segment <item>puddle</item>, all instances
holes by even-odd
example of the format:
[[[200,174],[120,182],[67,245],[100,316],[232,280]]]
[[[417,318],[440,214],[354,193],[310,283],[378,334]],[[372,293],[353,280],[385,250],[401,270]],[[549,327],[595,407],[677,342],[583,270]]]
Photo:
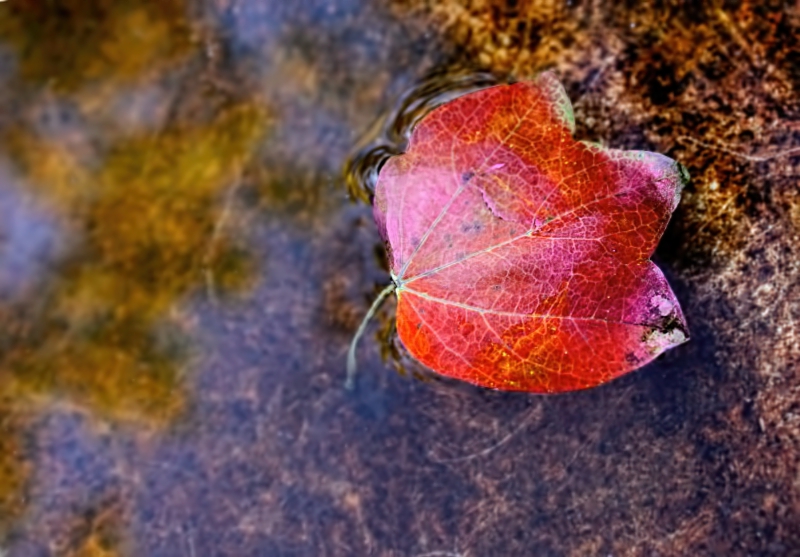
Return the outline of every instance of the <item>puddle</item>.
[[[772,95],[793,115],[780,69],[753,87],[746,64],[709,76],[693,53],[725,58],[747,45],[715,11],[678,20],[643,12],[633,30],[624,5],[596,15],[580,2],[551,11],[506,1],[483,5],[367,0],[184,2],[33,2],[0,2],[0,424],[0,555],[82,555],[652,555],[780,553],[796,548],[793,471],[785,471],[776,447],[792,447],[783,433],[789,406],[759,373],[790,358],[792,280],[793,269],[778,247],[794,232],[779,215],[797,216],[789,190],[795,156],[751,163],[680,138],[682,134],[735,128],[714,102],[738,107],[736,98],[703,96],[747,89],[759,102],[758,123],[741,117],[736,126],[784,122],[766,98]],[[381,163],[404,146],[413,123],[447,99],[504,80],[510,69],[524,76],[546,68],[557,70],[570,91],[588,92],[576,109],[577,131],[614,146],[652,146],[685,162],[694,180],[659,258],[683,302],[694,338],[641,371],[597,389],[550,398],[495,392],[403,369],[403,356],[393,341],[393,302],[387,302],[359,346],[359,389],[344,390],[346,349],[369,304],[390,278],[369,201]],[[785,37],[777,26],[752,35],[778,60]],[[746,276],[771,276],[777,287],[752,299]],[[770,197],[737,189],[769,182]],[[680,87],[663,77],[681,71]],[[715,189],[703,189],[713,167]],[[698,215],[724,215],[707,225]],[[788,364],[769,377],[789,377]],[[758,346],[777,346],[768,358]],[[739,260],[740,245],[754,248]]]

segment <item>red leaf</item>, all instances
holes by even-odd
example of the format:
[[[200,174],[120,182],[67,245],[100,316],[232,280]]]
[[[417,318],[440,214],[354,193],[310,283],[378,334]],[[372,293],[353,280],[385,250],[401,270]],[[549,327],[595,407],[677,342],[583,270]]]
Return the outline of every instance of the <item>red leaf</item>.
[[[381,170],[375,194],[374,216],[390,249],[390,263],[397,296],[397,329],[403,344],[415,358],[438,373],[495,389],[541,392],[558,392],[594,387],[635,369],[688,338],[680,306],[660,270],[649,259],[679,199],[686,172],[677,162],[656,153],[607,149],[572,139],[574,124],[570,102],[556,78],[546,72],[533,81],[493,87],[461,97],[434,110],[415,127],[406,154],[391,158]]]

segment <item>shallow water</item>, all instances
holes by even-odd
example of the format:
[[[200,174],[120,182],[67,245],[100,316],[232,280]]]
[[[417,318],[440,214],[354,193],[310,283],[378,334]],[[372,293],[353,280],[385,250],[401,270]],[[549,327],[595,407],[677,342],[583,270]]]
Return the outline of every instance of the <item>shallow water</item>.
[[[797,441],[800,437],[790,394],[797,386],[797,251],[790,239],[800,228],[796,191],[797,77],[789,71],[795,20],[781,10],[756,15],[748,4],[669,18],[619,7],[600,13],[579,4],[538,10],[512,2],[439,3],[367,0],[139,2],[9,0],[0,4],[0,541],[1,555],[317,555],[790,555],[800,551]],[[359,388],[353,393],[343,389],[347,345],[374,296],[390,279],[368,201],[376,169],[387,154],[401,150],[408,128],[432,105],[476,86],[556,69],[575,102],[579,136],[620,147],[662,151],[686,164],[694,179],[656,257],[685,306],[694,339],[641,370],[601,388],[551,398],[494,392],[429,376],[405,359],[392,334],[393,301],[384,306],[359,347]]]

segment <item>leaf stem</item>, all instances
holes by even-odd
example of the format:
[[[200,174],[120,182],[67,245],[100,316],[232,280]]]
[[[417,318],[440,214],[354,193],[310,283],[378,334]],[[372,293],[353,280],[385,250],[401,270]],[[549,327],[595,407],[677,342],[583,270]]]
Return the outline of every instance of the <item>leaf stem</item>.
[[[384,301],[387,296],[396,290],[396,283],[392,282],[382,290],[375,300],[359,326],[350,344],[347,356],[347,378],[345,384],[345,389],[352,390],[355,386],[355,379],[357,368],[356,357],[355,350],[358,342],[365,331],[368,324]]]

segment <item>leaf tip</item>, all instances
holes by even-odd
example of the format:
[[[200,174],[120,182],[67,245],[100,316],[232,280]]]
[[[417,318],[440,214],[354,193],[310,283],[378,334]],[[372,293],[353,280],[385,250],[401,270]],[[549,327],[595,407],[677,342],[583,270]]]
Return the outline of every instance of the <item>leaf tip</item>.
[[[660,315],[660,322],[653,326],[651,330],[644,334],[642,340],[648,352],[654,357],[665,351],[688,341],[689,335],[685,320],[677,302],[669,297],[654,296],[651,300],[652,309]]]
[[[645,344],[649,352],[654,356],[674,347],[687,342],[689,338],[685,329],[679,326],[673,328],[664,330],[654,329],[645,336]]]
[[[535,85],[543,91],[552,105],[556,117],[568,130],[570,134],[574,134],[576,127],[573,106],[562,84],[553,71],[544,71],[537,76],[534,81]]]

